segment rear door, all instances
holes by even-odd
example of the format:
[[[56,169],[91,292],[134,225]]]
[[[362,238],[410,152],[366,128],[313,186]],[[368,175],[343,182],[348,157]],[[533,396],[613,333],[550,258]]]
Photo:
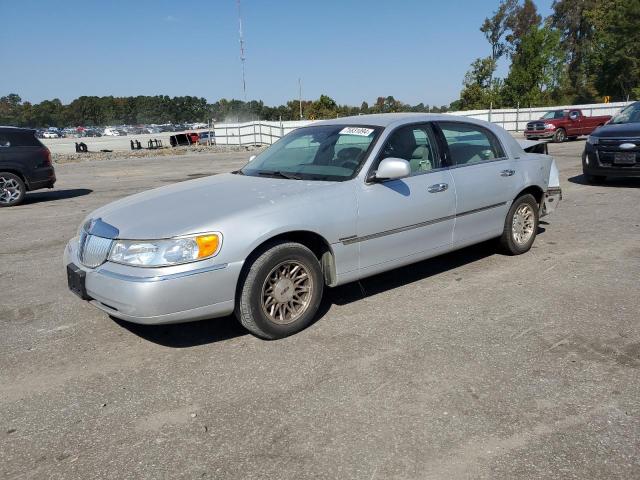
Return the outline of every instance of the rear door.
[[[442,141],[446,147],[447,161],[452,165],[451,173],[455,186],[457,203],[453,239],[454,244],[468,244],[497,236],[502,232],[507,212],[520,184],[520,174],[517,161],[510,159],[497,137],[488,129],[479,125],[463,122],[437,122]]]
[[[358,242],[360,246],[360,267],[363,274],[382,270],[428,256],[430,252],[451,245],[455,210],[455,190],[449,169],[443,164],[436,137],[431,125],[427,123],[402,126],[391,133],[372,167],[373,172],[382,159],[390,157],[401,158],[409,162],[411,169],[411,177],[383,182],[368,182],[362,185],[358,192],[358,216],[357,235],[344,241],[351,243]]]

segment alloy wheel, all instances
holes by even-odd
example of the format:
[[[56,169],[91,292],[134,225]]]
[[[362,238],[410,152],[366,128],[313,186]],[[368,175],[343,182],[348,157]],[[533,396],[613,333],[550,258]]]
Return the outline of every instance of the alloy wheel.
[[[314,287],[312,278],[304,265],[296,261],[285,261],[273,268],[263,283],[261,303],[263,311],[269,320],[277,324],[285,325],[294,322],[306,312],[311,302]]]
[[[8,205],[14,202],[19,199],[22,192],[19,183],[13,178],[8,178],[0,175],[0,203]]]
[[[512,222],[512,230],[513,240],[519,245],[526,245],[534,234],[535,215],[531,206],[527,204],[522,204],[517,209],[514,214]]]

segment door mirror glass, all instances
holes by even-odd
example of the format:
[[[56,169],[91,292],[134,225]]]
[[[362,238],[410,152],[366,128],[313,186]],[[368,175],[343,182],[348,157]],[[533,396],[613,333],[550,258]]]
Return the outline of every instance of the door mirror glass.
[[[570,115],[570,119],[572,120],[576,120],[578,117],[578,113],[576,112],[571,112]]]
[[[375,174],[375,179],[379,181],[386,180],[391,180],[404,178],[410,176],[411,172],[411,168],[409,162],[403,159],[391,157],[384,159],[381,161]]]

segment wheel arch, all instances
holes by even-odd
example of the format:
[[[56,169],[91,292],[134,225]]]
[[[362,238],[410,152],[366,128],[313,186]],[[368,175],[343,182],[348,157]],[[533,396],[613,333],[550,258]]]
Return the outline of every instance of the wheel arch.
[[[544,196],[544,191],[540,186],[536,185],[530,185],[519,192],[514,198],[514,200],[518,198],[527,194],[531,194],[535,199],[539,206],[543,200]]]
[[[258,245],[254,247],[245,260],[238,284],[240,285],[252,263],[258,257],[265,251],[274,245],[287,242],[294,242],[305,246],[312,251],[320,263],[324,279],[326,285],[331,286],[335,284],[336,280],[336,273],[335,256],[329,242],[321,235],[315,232],[308,230],[293,230],[275,234],[261,241]]]
[[[16,168],[12,167],[0,167],[0,173],[2,172],[11,173],[19,177],[23,182],[24,183],[27,190],[30,188],[29,183],[26,178],[26,177],[22,171]]]

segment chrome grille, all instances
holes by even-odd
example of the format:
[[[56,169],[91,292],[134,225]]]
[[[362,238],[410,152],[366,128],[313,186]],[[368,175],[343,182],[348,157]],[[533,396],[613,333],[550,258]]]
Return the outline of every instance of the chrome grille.
[[[545,130],[544,123],[545,122],[529,122],[526,127],[527,131],[543,131]]]
[[[82,264],[88,267],[93,268],[97,267],[105,262],[108,256],[112,243],[112,239],[104,238],[88,234],[83,231],[80,237],[79,254],[80,260]]]

